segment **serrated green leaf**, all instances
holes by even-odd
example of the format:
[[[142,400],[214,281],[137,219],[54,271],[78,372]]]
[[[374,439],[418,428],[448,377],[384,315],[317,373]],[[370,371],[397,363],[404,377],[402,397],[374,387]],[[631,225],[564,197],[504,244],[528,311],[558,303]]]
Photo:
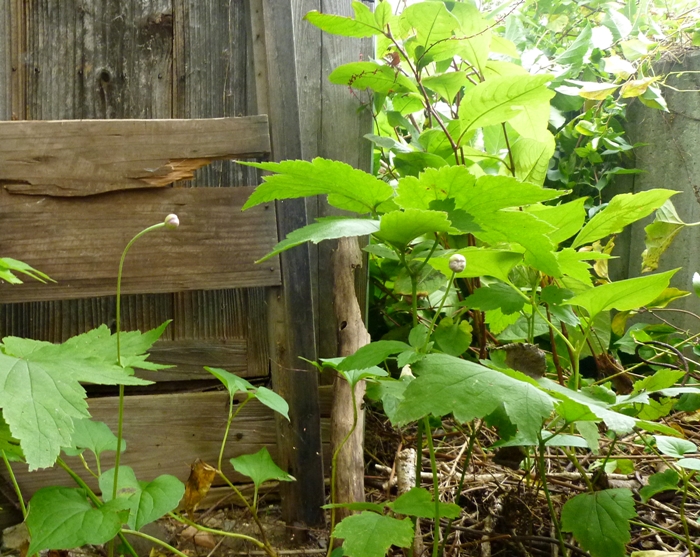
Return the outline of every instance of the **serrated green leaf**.
[[[236,471],[252,479],[257,491],[262,483],[272,480],[283,481],[295,481],[295,478],[287,473],[276,465],[272,459],[266,447],[263,447],[261,450],[254,454],[243,455],[229,460]]]
[[[442,157],[433,153],[417,151],[411,152],[402,152],[396,153],[393,160],[396,171],[402,176],[418,176],[420,173],[429,168],[439,168],[448,166],[448,162]]]
[[[379,340],[361,347],[354,354],[343,359],[341,363],[337,366],[338,370],[343,371],[360,370],[367,369],[382,363],[390,356],[400,353],[411,348],[408,344],[400,341],[391,341]]]
[[[680,458],[689,453],[694,453],[698,450],[696,445],[692,442],[685,439],[658,435],[655,434],[656,446],[659,451],[665,455],[675,458]]]
[[[568,500],[562,508],[562,530],[571,532],[584,549],[588,550],[593,557],[625,557],[625,544],[630,541],[630,520],[636,516],[633,494],[629,489],[610,489],[602,491],[580,494]]]
[[[476,178],[463,166],[448,166],[437,169],[429,167],[417,177],[412,176],[399,179],[397,187],[397,194],[394,200],[399,206],[405,209],[430,209],[432,202],[456,197],[463,189],[475,186]]]
[[[71,447],[79,449],[87,449],[91,451],[98,457],[105,451],[117,451],[117,438],[107,424],[86,419],[78,419],[73,420],[74,430],[72,434],[72,440]],[[126,443],[122,438],[121,453],[126,449]]]
[[[0,451],[4,452],[4,453],[9,462],[24,462],[24,455],[21,448],[19,440],[13,437],[10,431],[9,425],[5,421],[1,411],[0,412]]]
[[[89,544],[100,545],[110,540],[120,531],[122,523],[126,522],[130,508],[128,502],[121,499],[109,502],[99,508],[93,507],[84,489],[51,486],[40,489],[32,497],[26,522],[31,534],[31,543],[27,552],[30,556],[44,549],[71,549]]]
[[[453,31],[459,27],[459,22],[446,8],[444,3],[440,2],[420,2],[409,6],[404,9],[400,17],[400,21],[403,26],[412,28],[415,32],[416,39],[419,44],[426,48],[432,43],[451,37]]]
[[[663,273],[614,282],[593,288],[575,296],[564,303],[585,308],[591,318],[603,311],[614,309],[621,311],[626,311],[642,307],[654,300],[667,288],[671,278],[677,271],[677,269]]]
[[[551,414],[553,405],[551,397],[529,383],[469,361],[442,354],[430,354],[412,367],[418,377],[410,382],[404,393],[404,400],[400,403],[395,421],[397,425],[408,423],[428,415],[443,416],[452,413],[459,422],[466,422],[478,417],[482,418],[495,410],[502,403],[510,419],[527,437],[535,437],[540,432],[543,420]]]
[[[390,199],[393,195],[393,188],[388,184],[363,171],[355,169],[344,163],[316,157],[313,161],[284,161],[280,163],[239,163],[275,173],[264,177],[264,183],[258,186],[243,206],[243,210],[270,201],[328,194],[328,202],[337,208],[360,213],[367,213],[372,211],[380,204]]]
[[[438,327],[434,330],[433,337],[441,351],[452,356],[458,356],[464,353],[470,347],[472,340],[472,326],[466,321],[462,321],[456,324],[453,323],[451,318],[444,318],[440,323]]]
[[[547,130],[545,126],[537,129],[542,129],[541,136],[536,139],[523,136],[517,139],[512,146],[512,154],[515,167],[515,177],[523,182],[539,185],[543,184],[547,175],[549,163],[554,153],[555,147],[555,140],[551,133]],[[549,116],[549,107],[547,104],[547,119]]]
[[[451,223],[447,218],[447,214],[443,212],[417,209],[408,209],[404,211],[392,211],[382,216],[380,230],[374,235],[381,240],[403,248],[418,237],[428,234],[434,233],[449,232],[453,230]]]
[[[575,235],[581,228],[585,220],[586,215],[585,206],[586,198],[580,198],[573,201],[559,205],[553,206],[549,206],[537,204],[526,208],[525,211],[533,214],[539,219],[544,221],[555,227],[555,230],[549,233],[548,235],[555,245],[561,243]]]
[[[514,178],[503,176],[482,176],[474,182],[465,184],[461,187],[452,189],[452,195],[455,199],[455,208],[464,210],[476,217],[486,217],[500,210],[513,207],[519,207],[550,200],[560,197],[564,192],[543,188],[533,184],[520,182]]]
[[[412,546],[414,534],[413,526],[409,518],[401,520],[371,512],[367,511],[358,514],[352,515],[339,522],[334,531],[335,538],[344,539],[343,547],[346,557],[383,557],[391,546],[408,547]]]
[[[456,251],[467,259],[466,270],[456,274],[456,278],[490,276],[506,282],[511,269],[522,261],[523,257],[521,253],[510,251],[471,247]],[[451,253],[443,257],[435,257],[428,260],[431,266],[446,276],[452,276],[449,267],[449,258]]]
[[[339,66],[332,71],[328,78],[331,83],[348,86],[358,89],[370,89],[376,93],[383,94],[413,92],[418,92],[416,85],[404,75],[390,66],[367,61],[350,63]]]
[[[469,83],[464,72],[450,72],[434,76],[430,76],[422,79],[422,83],[428,88],[437,93],[441,97],[449,103],[452,103],[456,95],[463,87]]]
[[[286,238],[275,246],[272,251],[255,263],[261,263],[289,249],[308,242],[316,244],[322,241],[346,237],[366,236],[379,231],[379,221],[366,219],[344,218],[331,218],[321,220],[298,229],[288,234]]]
[[[461,101],[459,115],[463,135],[473,129],[502,123],[516,116],[526,107],[531,107],[548,101],[554,96],[554,92],[547,89],[546,84],[552,80],[552,76],[545,74],[534,76],[510,76],[493,78],[477,85],[467,91]]]
[[[574,240],[573,248],[588,244],[612,234],[619,233],[628,225],[647,216],[660,207],[672,196],[679,192],[665,189],[653,189],[634,194],[624,194],[616,195],[603,210],[599,211],[584,227]]]
[[[643,486],[639,492],[643,503],[646,503],[655,495],[662,492],[671,490],[675,491],[677,489],[680,478],[677,472],[671,468],[670,468],[662,472],[656,473],[650,476],[648,480],[648,485]]]
[[[359,38],[375,36],[383,34],[383,26],[377,22],[369,9],[362,2],[356,1],[352,3],[355,13],[355,19],[338,15],[326,14],[322,14],[315,10],[308,12],[304,18],[306,20],[323,31],[328,33],[342,36]],[[366,18],[365,10],[370,15]]]
[[[117,500],[127,500],[130,510],[128,524],[131,529],[139,530],[144,526],[162,517],[167,513],[177,508],[185,492],[185,486],[177,477],[170,475],[162,475],[149,482],[139,482],[136,477],[132,468],[125,466],[120,466],[118,483]],[[110,469],[102,474],[99,479],[103,500],[111,502],[114,482],[114,469]]]
[[[501,283],[495,283],[489,286],[483,286],[475,290],[473,294],[467,297],[463,302],[466,307],[477,309],[484,311],[500,309],[502,313],[507,315],[518,312],[522,309],[526,300],[522,295],[518,294],[511,286]]]
[[[289,410],[289,406],[285,399],[273,391],[265,387],[260,387],[255,390],[254,395],[257,400],[264,405],[283,416],[289,421],[290,419],[288,414]]]
[[[122,334],[122,367],[116,363],[116,336],[105,326],[72,338],[60,345],[12,337],[5,337],[0,355],[0,407],[14,437],[19,440],[30,470],[52,466],[64,446],[70,446],[74,419],[88,418],[86,394],[81,382],[112,385],[146,385],[152,382],[134,377],[132,365],[147,366],[145,350],[161,335],[165,325],[144,335],[137,331]]]
[[[394,502],[387,505],[396,513],[403,515],[407,515],[422,518],[435,518],[435,503],[430,493],[425,489],[419,487],[415,487],[407,492],[399,496]],[[440,502],[440,516],[453,519],[459,517],[462,508],[455,504],[449,504]]]
[[[654,392],[669,388],[676,384],[685,375],[684,371],[668,369],[662,369],[655,372],[654,374],[634,383],[632,394],[644,391],[647,392]]]

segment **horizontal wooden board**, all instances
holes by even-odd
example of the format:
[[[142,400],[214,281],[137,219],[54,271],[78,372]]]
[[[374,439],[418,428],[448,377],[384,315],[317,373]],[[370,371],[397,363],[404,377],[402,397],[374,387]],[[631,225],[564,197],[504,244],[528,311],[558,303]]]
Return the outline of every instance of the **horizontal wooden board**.
[[[183,393],[161,395],[126,396],[125,401],[124,437],[127,447],[120,464],[132,467],[140,481],[149,481],[162,474],[172,474],[185,481],[189,475],[190,465],[198,458],[215,466],[224,432],[228,413],[228,393],[219,392]],[[232,424],[224,455],[226,463],[232,457],[259,451],[264,445],[275,459],[277,437],[274,417],[271,410],[254,400],[244,407]],[[50,485],[75,485],[62,469],[57,468],[28,472],[26,465],[12,464],[24,496],[28,498],[39,488]],[[114,397],[90,399],[90,412],[95,420],[104,421],[116,432],[118,399]],[[93,489],[97,489],[97,482],[84,468],[79,459],[66,457],[66,461]],[[329,416],[331,391],[325,388],[321,392],[323,415]],[[114,466],[114,453],[106,453],[101,460],[102,469],[106,470]],[[246,478],[234,472],[229,463],[223,466],[234,482],[247,482]],[[325,442],[329,440],[329,423],[325,418],[323,432]],[[84,458],[94,470],[94,458],[90,452]],[[7,479],[7,472],[2,468],[0,474]]]
[[[84,196],[116,190],[144,188],[167,185],[179,180],[191,179],[195,170],[215,160],[267,157],[270,149],[267,115],[236,118],[145,120],[77,120],[0,122],[0,183],[11,192],[36,195],[71,196]]]
[[[155,372],[140,370],[135,373],[140,377],[154,381],[181,381],[199,379],[213,379],[212,375],[204,369],[204,366],[221,368],[240,376],[249,376],[254,375],[249,372],[247,357],[247,339],[220,340],[212,339],[200,339],[196,340],[159,341],[151,348],[149,361],[171,365],[175,367]]]
[[[277,241],[274,204],[263,205],[241,213],[241,207],[252,191],[252,187],[224,188],[168,188],[162,189],[132,190],[80,198],[66,198],[14,195],[0,189],[0,255],[23,261],[51,276],[58,283],[44,285],[29,279],[21,285],[0,284],[0,301],[6,303],[81,298],[114,294],[119,261],[124,247],[134,235],[146,227],[161,222],[168,213],[177,213],[181,224],[177,230],[156,230],[139,239],[130,251],[124,267],[122,293],[157,293],[280,285],[279,260],[275,258],[259,266],[253,262],[270,251]]]

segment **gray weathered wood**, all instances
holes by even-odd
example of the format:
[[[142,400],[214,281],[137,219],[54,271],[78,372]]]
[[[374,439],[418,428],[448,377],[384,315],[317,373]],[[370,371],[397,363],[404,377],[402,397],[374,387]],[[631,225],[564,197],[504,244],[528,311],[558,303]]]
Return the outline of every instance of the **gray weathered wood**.
[[[195,170],[215,160],[266,156],[269,152],[268,121],[264,116],[196,120],[116,120],[0,122],[0,184],[13,193],[62,196],[83,196],[117,190],[165,186],[179,180],[193,179]]]
[[[309,526],[322,525],[325,518],[321,507],[325,499],[320,429],[317,373],[298,357],[314,360],[316,356],[315,331],[308,246],[301,246],[282,254],[281,259],[284,270],[282,292],[271,294],[271,305],[275,305],[274,297],[278,299],[286,327],[274,329],[281,334],[275,335],[273,366],[273,382],[279,393],[296,403],[291,406],[289,425],[278,419],[278,438],[281,466],[297,478],[297,482],[282,487],[284,505],[283,516],[287,523],[299,522]],[[262,6],[267,64],[272,151],[275,161],[301,157],[300,131],[291,2],[264,2]],[[278,236],[282,238],[307,223],[304,200],[286,200],[277,203]]]
[[[12,72],[12,41],[10,9],[11,0],[0,0],[0,120],[7,120],[11,119],[11,95],[10,83]]]
[[[274,259],[261,266],[253,263],[269,251],[276,241],[273,205],[240,213],[240,209],[252,188],[169,188],[164,190],[135,190],[74,199],[14,195],[0,191],[0,254],[22,260],[48,274],[58,283],[44,285],[29,280],[21,285],[0,284],[0,297],[5,301],[27,301],[108,295],[114,291],[118,264],[123,248],[132,236],[147,226],[160,222],[169,212],[179,213],[181,224],[176,231],[162,230],[149,234],[134,244],[124,268],[123,293],[150,293],[280,284],[279,265]]]

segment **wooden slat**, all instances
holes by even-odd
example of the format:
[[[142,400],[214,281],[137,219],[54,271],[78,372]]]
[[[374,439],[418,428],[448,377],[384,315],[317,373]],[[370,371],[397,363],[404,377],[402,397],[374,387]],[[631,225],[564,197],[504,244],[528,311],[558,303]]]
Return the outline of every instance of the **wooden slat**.
[[[150,190],[119,192],[77,199],[15,195],[0,191],[0,254],[20,259],[50,275],[59,283],[43,285],[31,280],[22,285],[0,285],[0,299],[6,302],[60,299],[106,295],[114,292],[118,263],[122,250],[131,237],[145,227],[159,222],[170,212],[179,213],[181,227],[174,231],[161,230],[144,237],[134,244],[124,268],[123,293],[150,293],[270,285],[280,284],[279,263],[273,260],[257,266],[253,262],[269,251],[276,241],[274,210],[272,204],[241,213],[241,207],[253,188],[169,188],[164,190]]]
[[[216,465],[227,419],[228,393],[218,392],[131,396],[125,398],[124,436],[127,446],[120,463],[133,468],[139,481],[149,481],[162,474],[172,474],[184,481],[188,478],[190,464],[197,458]],[[224,456],[226,462],[233,457],[258,451],[265,445],[273,457],[277,458],[275,421],[271,410],[255,401],[250,401],[232,423]],[[28,472],[25,465],[12,465],[24,495],[28,498],[39,488],[49,485],[75,485],[61,468]],[[90,409],[93,419],[106,422],[115,432],[118,400],[111,397],[90,400]],[[71,467],[83,477],[93,489],[97,489],[96,481],[85,471],[78,458],[65,458]],[[106,453],[101,460],[102,469],[106,470],[114,466],[114,453]],[[227,464],[225,469],[233,481],[247,481]],[[324,390],[324,410],[328,411],[330,391]],[[94,467],[94,457],[87,453],[86,460]],[[324,435],[327,442],[329,432],[325,421]],[[0,474],[7,478],[7,472],[2,468]]]
[[[273,324],[273,384],[281,395],[292,401],[289,424],[278,419],[278,442],[281,466],[297,478],[297,482],[281,487],[283,500],[283,518],[289,524],[298,522],[308,526],[324,525],[325,518],[322,506],[325,498],[318,395],[318,374],[299,357],[315,360],[317,355],[308,246],[304,245],[282,254],[283,286],[279,291],[270,293],[270,307],[277,317],[283,317],[284,327]],[[290,2],[262,2],[267,64],[269,114],[271,119],[271,137],[274,160],[282,160],[301,157],[300,126],[296,85],[296,70],[291,6]],[[306,208],[303,200],[286,200],[277,203],[278,233],[280,239],[307,224]]]
[[[247,359],[247,343],[245,339],[221,340],[196,340],[160,341],[155,344],[150,351],[151,356],[149,360],[154,362],[172,365],[176,367],[156,372],[136,371],[139,377],[155,381],[179,381],[197,379],[212,379],[212,375],[202,368],[205,366],[221,368],[241,376],[250,376]]]
[[[240,118],[231,118],[180,120],[117,120],[0,122],[0,182],[8,191],[33,195],[84,196],[118,190],[164,186],[179,180],[191,179],[195,170],[217,159],[233,159],[266,156],[269,152],[268,122],[265,115]]]

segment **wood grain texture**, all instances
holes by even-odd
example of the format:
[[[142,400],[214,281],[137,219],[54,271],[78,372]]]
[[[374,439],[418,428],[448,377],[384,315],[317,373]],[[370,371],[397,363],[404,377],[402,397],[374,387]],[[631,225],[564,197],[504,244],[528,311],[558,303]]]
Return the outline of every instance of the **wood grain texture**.
[[[7,120],[11,119],[11,92],[10,83],[12,72],[12,55],[11,10],[10,5],[12,0],[0,0],[0,120]]]
[[[122,287],[124,293],[152,293],[279,284],[279,264],[273,260],[261,266],[253,262],[269,251],[276,241],[274,213],[271,205],[241,213],[240,209],[252,188],[170,188],[162,191],[152,190],[118,192],[78,199],[20,196],[0,191],[0,254],[23,260],[48,274],[58,283],[43,285],[31,280],[22,285],[0,285],[0,297],[5,301],[29,301],[106,295],[114,291],[119,259],[124,246],[135,233],[152,224],[160,222],[170,212],[179,214],[182,225],[175,231],[160,230],[144,237],[135,244],[125,265]]]
[[[265,115],[240,118],[169,120],[108,120],[0,122],[0,182],[9,192],[36,195],[69,196],[84,196],[118,190],[164,186],[179,180],[191,180],[196,170],[215,160],[266,156],[269,152],[268,121]]]
[[[131,396],[125,398],[124,437],[128,446],[121,459],[122,465],[131,466],[140,481],[149,481],[162,474],[173,474],[183,481],[187,479],[191,464],[197,457],[215,466],[218,456],[227,420],[228,394],[221,391],[213,392]],[[224,455],[226,463],[230,458],[260,450],[264,445],[275,459],[277,458],[275,421],[272,410],[252,400],[240,413],[232,425]],[[75,485],[62,469],[46,469],[29,473],[25,465],[12,465],[24,494],[28,498],[39,488],[46,485]],[[90,400],[90,409],[93,419],[106,422],[115,432],[118,400],[110,397]],[[66,461],[93,489],[97,489],[96,481],[87,473],[78,459],[66,457]],[[106,453],[101,460],[102,469],[106,470],[114,465],[114,453]],[[227,464],[225,470],[235,482],[247,481]],[[328,411],[330,394],[327,389],[323,394],[324,410]],[[86,460],[94,468],[94,457],[87,453]],[[328,420],[324,424],[324,437],[328,440]],[[3,468],[0,474],[6,478],[8,473]]]
[[[272,325],[274,350],[272,371],[274,388],[284,397],[295,402],[290,409],[290,425],[278,420],[278,444],[281,467],[291,473],[298,481],[281,487],[283,500],[283,518],[289,524],[297,522],[309,526],[320,526],[326,521],[321,507],[325,499],[318,394],[318,375],[300,357],[316,360],[316,342],[308,246],[303,245],[282,254],[283,286],[277,293],[271,293],[274,313],[282,317],[286,326],[282,328]],[[290,2],[262,2],[267,68],[272,151],[275,161],[301,157],[300,125],[296,82],[295,49],[291,6]],[[278,237],[282,238],[307,223],[305,204],[303,200],[285,200],[277,203]]]

